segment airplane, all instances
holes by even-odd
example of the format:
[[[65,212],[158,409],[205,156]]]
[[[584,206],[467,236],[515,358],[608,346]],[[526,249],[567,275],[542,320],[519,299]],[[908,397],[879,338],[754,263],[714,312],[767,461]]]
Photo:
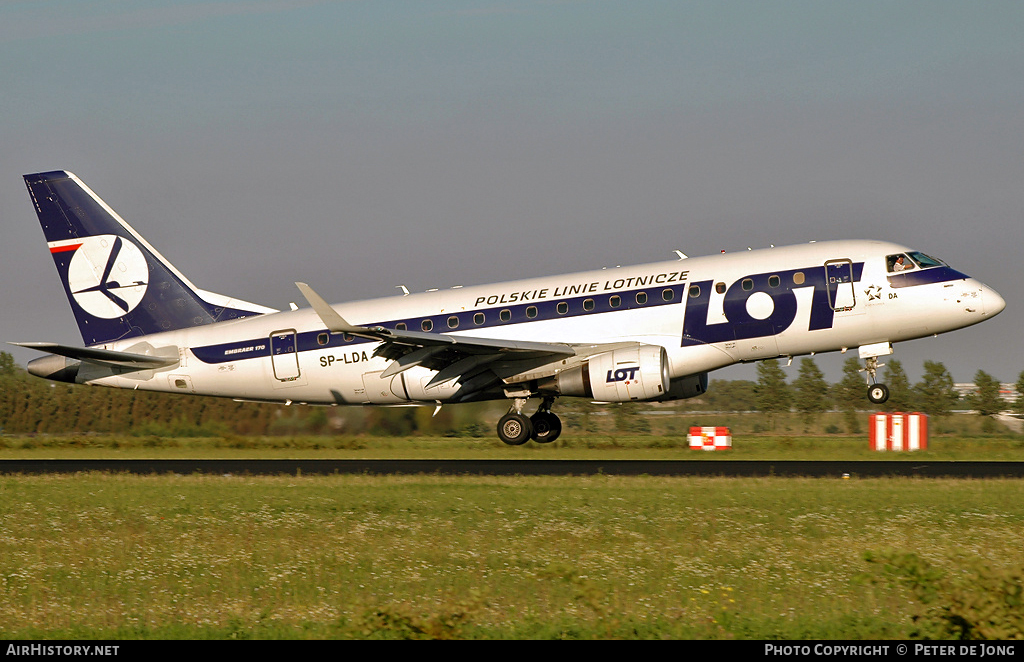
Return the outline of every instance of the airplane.
[[[1006,302],[994,289],[922,252],[890,242],[867,240],[824,241],[692,258],[678,251],[672,261],[416,293],[331,305],[306,283],[295,283],[310,307],[281,311],[199,289],[70,171],[51,171],[23,176],[84,342],[84,348],[45,342],[10,343],[47,353],[27,364],[30,374],[56,381],[152,391],[227,397],[242,401],[318,405],[434,405],[489,400],[509,400],[509,411],[498,422],[497,435],[505,444],[548,443],[559,437],[563,426],[552,409],[557,397],[580,397],[606,403],[678,400],[702,395],[708,388],[708,373],[732,364],[856,349],[865,366],[868,400],[879,405],[888,398],[888,388],[877,381],[878,358],[893,354],[893,344],[963,328],[989,319],[1003,310]],[[523,413],[530,399],[540,399],[535,414]]]

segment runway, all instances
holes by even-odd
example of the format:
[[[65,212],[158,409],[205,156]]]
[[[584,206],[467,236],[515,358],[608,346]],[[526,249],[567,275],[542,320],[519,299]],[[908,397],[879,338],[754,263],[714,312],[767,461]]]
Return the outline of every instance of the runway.
[[[136,475],[194,475],[245,476],[361,474],[390,475],[591,476],[595,475],[636,476],[810,477],[815,478],[867,477],[976,478],[1024,478],[1024,462],[979,462],[851,461],[633,460],[394,460],[355,459],[351,460],[208,460],[169,459],[164,460],[0,460],[0,475],[71,474],[81,472],[126,473]]]

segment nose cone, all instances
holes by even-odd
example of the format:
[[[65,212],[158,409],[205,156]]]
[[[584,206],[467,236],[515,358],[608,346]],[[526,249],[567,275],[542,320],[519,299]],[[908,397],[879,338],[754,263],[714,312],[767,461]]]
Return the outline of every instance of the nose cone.
[[[995,290],[987,286],[982,286],[983,309],[986,317],[992,317],[1000,313],[1005,307],[1006,303],[1002,296],[998,294]]]

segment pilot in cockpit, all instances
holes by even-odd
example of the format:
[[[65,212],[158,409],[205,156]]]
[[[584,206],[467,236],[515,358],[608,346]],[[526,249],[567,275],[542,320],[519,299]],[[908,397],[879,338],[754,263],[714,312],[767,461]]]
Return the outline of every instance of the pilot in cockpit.
[[[889,273],[900,272],[915,269],[917,264],[904,254],[893,254],[887,256],[886,260],[887,264],[887,269]]]

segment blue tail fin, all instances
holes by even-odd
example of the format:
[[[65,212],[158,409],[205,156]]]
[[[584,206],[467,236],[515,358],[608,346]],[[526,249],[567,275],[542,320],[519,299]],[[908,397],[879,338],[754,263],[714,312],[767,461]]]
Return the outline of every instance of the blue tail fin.
[[[125,338],[197,326],[274,311],[268,308],[199,290],[71,172],[55,171],[23,176],[85,344],[94,345]]]

